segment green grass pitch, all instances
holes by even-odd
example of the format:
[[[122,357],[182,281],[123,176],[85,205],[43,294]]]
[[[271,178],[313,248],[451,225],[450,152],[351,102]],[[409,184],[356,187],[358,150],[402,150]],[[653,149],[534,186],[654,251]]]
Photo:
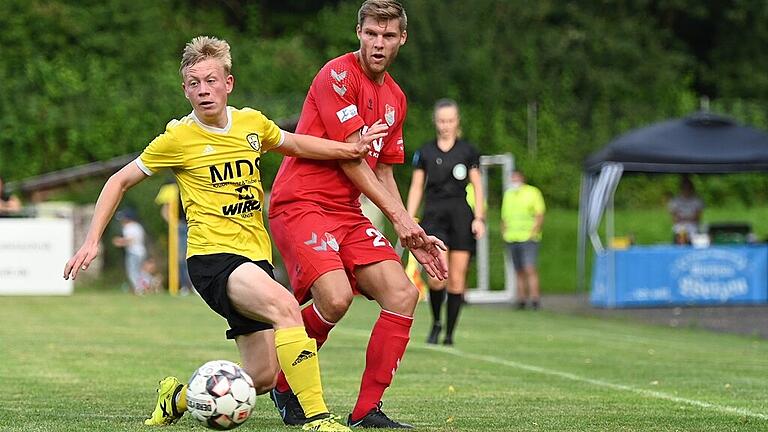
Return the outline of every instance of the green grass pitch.
[[[695,329],[663,328],[623,321],[559,315],[548,312],[518,312],[508,308],[472,305],[463,310],[454,348],[432,347],[424,343],[430,319],[426,304],[420,304],[410,346],[392,386],[384,396],[384,411],[396,419],[413,423],[422,431],[768,431],[768,340],[712,333]],[[155,381],[172,373],[185,381],[196,367],[210,359],[238,359],[234,344],[224,339],[225,324],[196,297],[173,298],[164,295],[139,298],[119,293],[90,292],[66,298],[0,297],[0,431],[150,431],[141,423],[153,407]],[[327,402],[335,413],[346,417],[356,398],[369,330],[379,310],[374,303],[358,300],[320,353]],[[283,426],[267,395],[261,395],[252,417],[238,431],[286,431],[299,429]],[[206,430],[187,416],[166,431]]]

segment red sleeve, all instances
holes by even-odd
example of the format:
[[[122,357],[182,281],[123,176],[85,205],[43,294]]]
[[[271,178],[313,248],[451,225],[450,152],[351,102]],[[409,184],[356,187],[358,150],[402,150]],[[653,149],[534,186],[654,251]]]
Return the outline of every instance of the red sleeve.
[[[379,158],[379,162],[389,164],[402,164],[405,158],[403,132],[403,124],[406,117],[407,104],[403,95],[399,103],[398,102],[400,113],[396,113],[397,121],[393,127],[389,129],[381,152]]]
[[[318,113],[327,133],[328,138],[339,141],[345,141],[347,136],[361,129],[365,123],[358,113],[357,100],[357,94],[360,88],[358,79],[347,66],[339,62],[325,64],[313,81],[310,91],[313,95]]]

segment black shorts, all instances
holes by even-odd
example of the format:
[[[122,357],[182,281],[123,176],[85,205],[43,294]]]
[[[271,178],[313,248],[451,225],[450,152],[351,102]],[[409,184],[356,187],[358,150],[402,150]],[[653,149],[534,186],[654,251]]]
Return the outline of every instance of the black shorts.
[[[195,255],[187,259],[188,270],[193,286],[210,308],[226,319],[230,328],[226,333],[227,339],[233,339],[237,336],[274,328],[271,324],[251,319],[240,314],[231,303],[227,293],[227,286],[228,278],[234,270],[244,263],[253,263],[265,271],[268,275],[274,279],[273,268],[267,260],[253,261],[243,256],[225,253],[205,255]]]
[[[460,199],[443,200],[438,202],[426,202],[423,219],[421,224],[427,234],[436,236],[444,242],[449,250],[460,250],[474,252],[476,242],[471,227],[474,216],[473,212],[464,198]]]

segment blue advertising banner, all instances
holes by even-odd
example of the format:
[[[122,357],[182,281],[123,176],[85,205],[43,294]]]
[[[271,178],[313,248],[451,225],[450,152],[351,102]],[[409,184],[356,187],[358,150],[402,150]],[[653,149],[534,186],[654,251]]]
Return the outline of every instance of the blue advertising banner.
[[[613,250],[596,257],[592,281],[591,302],[593,306],[610,307],[685,305],[739,304],[768,303],[768,245],[734,245],[730,246],[716,246],[700,249],[683,246],[641,246],[623,250]]]

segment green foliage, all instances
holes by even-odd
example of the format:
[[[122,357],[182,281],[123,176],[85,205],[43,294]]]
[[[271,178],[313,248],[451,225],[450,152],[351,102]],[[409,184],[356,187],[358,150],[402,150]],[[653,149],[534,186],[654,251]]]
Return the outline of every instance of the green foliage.
[[[409,18],[408,39],[391,71],[410,98],[405,134],[407,158],[434,133],[430,115],[435,99],[449,96],[460,102],[464,135],[486,154],[510,152],[553,205],[575,207],[582,159],[621,133],[654,121],[695,111],[700,95],[710,96],[712,109],[765,129],[768,125],[768,81],[760,71],[766,69],[768,33],[760,24],[768,14],[768,6],[762,2],[732,0],[704,3],[687,0],[627,0],[611,2],[407,0]],[[202,33],[226,38],[232,44],[236,85],[231,104],[253,106],[276,120],[296,117],[313,75],[326,60],[359,47],[354,30],[360,0],[279,2],[273,0],[212,2],[185,0],[166,2],[143,0],[72,1],[68,0],[7,0],[0,3],[0,43],[4,48],[0,63],[0,171],[10,181],[137,151],[159,133],[169,119],[183,116],[191,109],[179,90],[178,61],[185,42]],[[765,199],[766,182],[756,178],[701,180],[703,192],[719,198],[726,192],[745,204]],[[645,203],[657,202],[671,186],[637,176],[632,196]],[[279,157],[269,157],[262,165],[269,179],[278,167]],[[407,166],[395,171],[403,186],[408,182],[410,170]]]
[[[620,132],[643,123],[691,111],[691,99],[685,68],[687,61],[686,55],[667,49],[671,34],[647,23],[639,13],[643,6],[573,5],[554,2],[521,3],[488,1],[472,2],[426,0],[409,4],[411,34],[395,70],[410,99],[407,148],[414,149],[431,135],[427,121],[433,100],[446,96],[455,98],[462,106],[462,124],[467,137],[476,143],[484,154],[512,152],[532,183],[539,185],[552,203],[563,206],[575,206],[578,196],[580,160]],[[529,139],[529,127],[534,122],[536,129],[536,143]],[[534,119],[529,119],[529,106],[538,106]]]

